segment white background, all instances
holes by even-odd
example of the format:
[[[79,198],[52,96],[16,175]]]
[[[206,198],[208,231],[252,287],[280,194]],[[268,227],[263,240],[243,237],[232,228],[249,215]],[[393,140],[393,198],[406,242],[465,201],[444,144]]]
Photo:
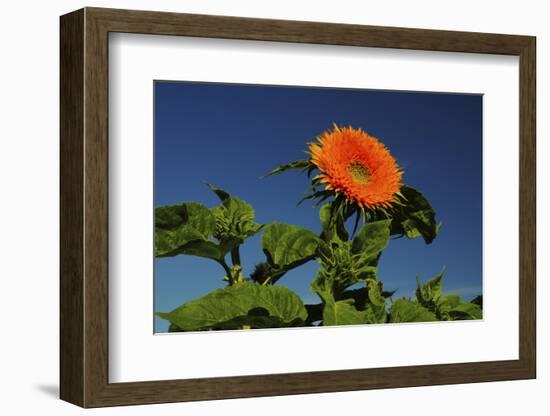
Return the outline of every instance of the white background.
[[[56,400],[58,380],[58,38],[58,15],[85,5],[310,20],[538,35],[538,140],[539,192],[538,273],[539,351],[538,380],[346,393],[148,406],[85,411],[89,414],[116,415],[209,415],[213,414],[268,415],[311,413],[322,415],[345,411],[372,413],[440,415],[488,414],[511,415],[524,414],[545,415],[549,412],[550,365],[543,351],[548,342],[548,310],[541,301],[550,296],[550,287],[544,280],[548,263],[543,254],[550,232],[549,223],[540,214],[550,209],[547,194],[542,192],[550,171],[542,165],[550,162],[550,150],[544,128],[545,103],[550,97],[550,89],[545,64],[550,52],[550,33],[544,1],[457,1],[449,2],[431,1],[357,2],[352,0],[299,2],[295,0],[259,1],[234,0],[225,2],[204,0],[188,1],[52,1],[46,2],[22,1],[4,4],[0,18],[2,50],[1,80],[0,167],[0,188],[3,195],[0,216],[1,289],[0,308],[3,341],[0,345],[1,394],[0,409],[6,414],[44,414],[69,415],[84,412],[76,407]]]
[[[208,39],[192,39],[144,35],[114,34],[110,41],[109,157],[110,251],[109,278],[110,381],[119,382],[381,367],[514,359],[518,359],[518,224],[519,220],[518,89],[518,57],[365,48],[339,47]],[[152,335],[153,228],[153,79],[217,81],[279,85],[298,85],[471,93],[483,93],[483,269],[484,321],[405,325],[379,325],[259,331]],[[361,353],[333,354],[347,345],[361,345]],[[264,351],[277,344],[277,352],[266,360]],[[230,361],[219,351],[219,345],[232,352]],[[173,360],[183,353],[194,360]],[[507,239],[502,239],[502,224],[506,224]]]

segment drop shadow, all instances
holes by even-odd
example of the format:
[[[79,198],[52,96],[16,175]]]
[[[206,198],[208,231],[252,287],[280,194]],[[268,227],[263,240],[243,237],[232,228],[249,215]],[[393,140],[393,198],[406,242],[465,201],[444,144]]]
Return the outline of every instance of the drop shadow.
[[[58,385],[48,384],[38,384],[40,385],[35,385],[35,389],[44,394],[52,398],[58,399],[59,397],[59,387]]]

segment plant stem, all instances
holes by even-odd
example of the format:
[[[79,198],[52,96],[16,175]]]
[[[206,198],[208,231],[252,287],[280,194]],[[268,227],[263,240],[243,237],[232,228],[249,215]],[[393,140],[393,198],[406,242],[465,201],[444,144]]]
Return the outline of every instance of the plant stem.
[[[238,246],[231,250],[231,258],[234,266],[235,265],[241,265],[241,261],[240,257],[239,246]]]
[[[356,231],[357,231],[360,220],[360,212],[358,211],[357,210],[356,217],[352,233],[351,239],[353,239],[355,237]]]
[[[233,284],[232,279],[232,274],[230,269],[225,260],[218,261],[222,267],[223,267],[227,277],[229,280],[229,284],[231,285]]]

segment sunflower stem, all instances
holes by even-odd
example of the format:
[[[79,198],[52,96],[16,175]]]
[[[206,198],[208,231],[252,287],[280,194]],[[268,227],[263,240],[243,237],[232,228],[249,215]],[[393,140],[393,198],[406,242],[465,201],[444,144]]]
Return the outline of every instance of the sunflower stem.
[[[356,212],[356,216],[352,233],[351,240],[352,238],[352,241],[355,236],[356,232],[358,228],[359,222],[361,217],[361,213],[359,210]]]
[[[239,248],[237,245],[237,247],[231,250],[231,258],[233,265],[241,265],[241,262]]]
[[[223,279],[226,280],[230,283],[228,284],[231,285],[233,284],[232,278],[232,274],[231,270],[225,261],[226,260],[222,260],[218,262],[223,268],[226,274],[227,279]]]

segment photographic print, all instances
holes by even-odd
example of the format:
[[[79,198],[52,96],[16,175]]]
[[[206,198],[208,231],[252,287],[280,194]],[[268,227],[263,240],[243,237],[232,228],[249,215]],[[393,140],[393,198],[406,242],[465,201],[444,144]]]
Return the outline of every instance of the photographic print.
[[[482,320],[482,95],[470,94],[169,81],[161,80],[154,82],[155,241],[154,308],[156,333],[431,322]]]

